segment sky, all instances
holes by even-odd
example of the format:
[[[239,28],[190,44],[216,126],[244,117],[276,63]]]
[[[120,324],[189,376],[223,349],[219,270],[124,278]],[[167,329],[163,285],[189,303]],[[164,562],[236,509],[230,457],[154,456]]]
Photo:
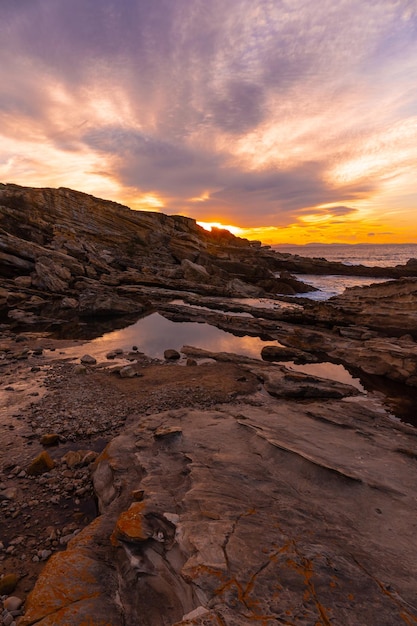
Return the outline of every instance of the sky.
[[[269,243],[347,242],[360,243],[417,242],[417,0],[70,0],[0,0],[0,181],[38,187],[68,187],[127,204],[132,208],[187,215],[205,224],[216,223],[234,227],[232,233]]]

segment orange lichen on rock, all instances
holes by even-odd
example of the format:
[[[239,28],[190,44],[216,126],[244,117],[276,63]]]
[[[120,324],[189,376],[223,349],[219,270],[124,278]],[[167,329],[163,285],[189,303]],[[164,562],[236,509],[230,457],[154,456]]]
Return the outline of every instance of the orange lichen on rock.
[[[26,613],[20,622],[20,626],[29,626],[49,616],[54,616],[55,621],[49,623],[64,623],[55,620],[57,612],[66,611],[74,604],[86,599],[99,596],[101,591],[99,584],[93,572],[95,563],[91,558],[76,551],[68,551],[53,555],[40,575],[35,592],[30,593],[26,606]]]
[[[26,470],[27,474],[33,476],[42,474],[54,468],[55,464],[53,460],[47,452],[43,450],[30,464]]]
[[[133,502],[127,511],[122,512],[117,521],[115,529],[112,536],[112,541],[117,540],[122,540],[132,542],[145,541],[151,537],[153,532],[148,523],[145,516],[146,504],[143,502]]]

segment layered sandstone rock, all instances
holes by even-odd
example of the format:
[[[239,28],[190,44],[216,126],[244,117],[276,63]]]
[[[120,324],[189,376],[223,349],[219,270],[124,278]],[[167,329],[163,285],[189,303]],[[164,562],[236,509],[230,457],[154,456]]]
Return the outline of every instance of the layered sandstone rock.
[[[96,521],[69,542],[68,549],[50,558],[29,599],[20,626],[40,625],[123,624],[182,626],[272,624],[328,624],[389,626],[417,621],[414,604],[417,555],[413,531],[416,514],[415,436],[410,429],[390,421],[381,408],[346,386],[299,374],[297,385],[316,389],[316,398],[291,399],[294,381],[285,379],[285,368],[256,361],[241,363],[238,378],[255,377],[266,382],[260,391],[212,408],[183,408],[145,415],[132,416],[123,433],[112,441],[96,461],[94,481],[101,512]],[[199,366],[201,383],[217,365]],[[338,395],[328,398],[331,387]]]
[[[180,216],[168,216],[158,213],[132,211],[124,206],[67,189],[44,189],[26,188],[15,185],[1,185],[0,193],[0,280],[6,292],[6,298],[0,300],[3,310],[9,310],[12,296],[19,288],[26,308],[35,309],[28,301],[34,295],[54,300],[54,309],[39,307],[49,315],[68,318],[70,310],[59,306],[59,302],[69,297],[80,301],[79,311],[73,307],[72,313],[120,315],[142,309],[140,296],[133,291],[130,295],[130,303],[112,305],[111,301],[113,288],[122,285],[143,285],[190,291],[210,295],[243,296],[270,293],[295,293],[308,290],[301,282],[288,275],[275,279],[276,259],[274,253],[220,230],[209,233],[197,225],[194,220]]]

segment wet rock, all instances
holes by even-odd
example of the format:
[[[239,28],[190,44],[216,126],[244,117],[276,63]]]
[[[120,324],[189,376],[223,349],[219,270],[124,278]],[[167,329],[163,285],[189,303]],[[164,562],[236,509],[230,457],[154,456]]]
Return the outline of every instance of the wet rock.
[[[311,362],[312,358],[309,354],[296,349],[293,349],[289,347],[268,345],[262,348],[261,352],[261,356],[263,360],[268,361],[283,361],[296,360],[301,363]]]
[[[83,356],[80,359],[82,365],[94,365],[97,363],[97,359],[93,357],[90,355],[87,354]]]
[[[168,349],[164,351],[164,358],[167,360],[177,360],[181,358],[181,356],[179,352],[177,350],[173,349]]]
[[[55,464],[53,460],[45,450],[37,456],[29,465],[26,470],[26,473],[31,476],[37,476],[49,471],[55,467]]]

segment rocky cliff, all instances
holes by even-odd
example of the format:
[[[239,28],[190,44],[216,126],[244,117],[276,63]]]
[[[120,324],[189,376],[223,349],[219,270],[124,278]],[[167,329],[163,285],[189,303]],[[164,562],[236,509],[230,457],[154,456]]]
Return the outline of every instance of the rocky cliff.
[[[53,315],[60,317],[70,312],[82,315],[139,313],[145,306],[140,292],[135,286],[145,285],[214,295],[243,296],[263,295],[267,293],[295,293],[310,290],[291,276],[275,277],[279,256],[259,244],[235,237],[226,231],[216,229],[210,233],[198,226],[194,220],[180,216],[167,216],[160,213],[136,212],[116,203],[98,199],[69,189],[45,189],[25,188],[14,185],[1,185],[0,193],[0,306],[4,316],[16,309],[10,317],[16,321],[29,321],[35,315],[52,315],[46,304],[54,304]]]
[[[287,271],[315,273],[354,273],[379,277],[382,268],[349,268],[341,263],[329,263],[321,259],[310,259],[278,253],[261,244],[236,237],[224,230],[205,231],[192,219],[180,216],[169,216],[159,213],[133,211],[122,205],[68,189],[28,188],[8,184],[0,186],[0,314],[2,321],[14,324],[40,323],[46,319],[71,319],[75,317],[138,314],[149,305],[149,287],[157,290],[156,297],[164,299],[164,289],[215,296],[254,297],[282,294],[293,295],[313,290]],[[395,277],[417,275],[417,265],[410,263],[405,266],[383,271]]]

